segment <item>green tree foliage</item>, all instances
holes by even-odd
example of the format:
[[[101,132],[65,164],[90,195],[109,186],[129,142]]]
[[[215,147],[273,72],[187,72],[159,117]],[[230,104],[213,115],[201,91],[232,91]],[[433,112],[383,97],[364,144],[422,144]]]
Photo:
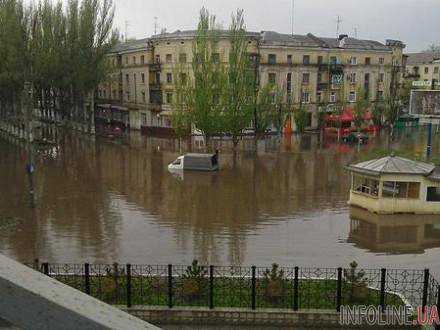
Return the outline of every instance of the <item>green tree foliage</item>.
[[[301,102],[298,108],[293,110],[293,115],[296,126],[296,131],[299,133],[303,133],[306,127],[308,120],[308,106],[304,104]]]
[[[84,118],[85,112],[83,105],[86,97],[91,96],[93,110],[93,98],[95,89],[106,78],[109,71],[106,55],[112,44],[112,28],[114,13],[114,8],[112,0],[69,0],[65,8],[61,1],[54,3],[48,0],[41,1],[24,9],[22,1],[18,0],[0,0],[0,22],[2,26],[0,33],[0,57],[1,61],[0,68],[0,104],[4,105],[12,103],[17,104],[16,98],[21,92],[25,81],[32,82],[36,99],[34,104],[39,104],[42,111],[50,108],[64,111],[71,118],[72,109],[76,109],[73,113]]]
[[[176,101],[178,103],[178,115],[174,117],[174,123],[181,124],[176,122],[188,119],[195,127],[201,131],[205,138],[205,142],[209,147],[209,141],[212,136],[222,132],[222,105],[221,98],[224,97],[223,91],[226,79],[224,68],[221,62],[216,59],[218,40],[218,30],[216,30],[215,16],[210,15],[206,9],[202,7],[196,36],[192,50],[192,76],[191,78],[187,69],[180,70],[179,75],[186,75],[185,81],[179,78],[176,84]]]
[[[360,130],[362,125],[364,122],[365,115],[367,110],[369,106],[369,102],[366,93],[366,91],[362,89],[358,89],[357,92],[357,99],[354,108],[354,122],[355,126],[358,131]]]
[[[232,17],[232,22],[229,29],[229,38],[231,46],[229,53],[229,62],[226,68],[227,78],[225,81],[223,102],[225,131],[232,136],[234,147],[236,147],[243,130],[250,124],[253,113],[252,101],[255,95],[254,82],[256,78],[255,74],[248,51],[248,41],[245,23],[244,22],[243,10],[238,10]]]

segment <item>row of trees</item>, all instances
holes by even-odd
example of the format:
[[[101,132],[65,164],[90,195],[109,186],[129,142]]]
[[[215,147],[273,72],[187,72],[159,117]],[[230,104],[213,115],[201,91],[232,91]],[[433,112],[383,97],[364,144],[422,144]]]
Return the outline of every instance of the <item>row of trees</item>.
[[[56,3],[46,0],[25,6],[22,0],[0,0],[0,68],[0,110],[3,117],[19,119],[23,111],[21,105],[24,86],[27,82],[34,96],[33,103],[43,111],[48,109],[61,111],[63,119],[88,119],[92,125],[93,115],[85,111],[84,102],[89,96],[92,104],[88,109],[93,109],[94,92],[99,83],[106,79],[109,70],[105,56],[116,40],[112,29],[114,13],[113,0],[68,0],[64,7],[62,0]]]
[[[203,8],[201,12],[195,41],[192,51],[193,60],[191,66],[180,65],[175,71],[176,96],[173,117],[173,124],[178,135],[184,135],[192,125],[202,132],[207,144],[212,136],[227,134],[231,136],[235,147],[243,131],[251,125],[257,136],[265,131],[268,127],[273,126],[280,132],[288,116],[291,115],[299,132],[303,131],[309,119],[307,104],[300,104],[294,107],[285,88],[281,88],[275,84],[269,84],[260,88],[259,82],[257,58],[252,53],[242,11],[234,13],[226,36],[231,46],[227,63],[222,62],[219,58],[220,31],[213,15]],[[398,72],[392,71],[392,86],[382,102],[377,102],[373,105],[369,100],[367,92],[361,89],[357,91],[358,99],[354,109],[355,124],[360,130],[366,111],[371,110],[376,125],[385,121],[392,125],[397,120],[402,104],[403,95],[401,95],[397,79]],[[345,96],[340,88],[339,103],[334,112],[340,115],[346,106]],[[321,109],[318,113],[318,121],[323,124],[326,111]]]
[[[212,136],[220,134],[230,134],[235,147],[238,143],[242,132],[252,124],[256,134],[262,133],[272,124],[280,129],[284,123],[287,111],[284,99],[285,91],[274,84],[270,84],[260,89],[258,84],[257,59],[249,48],[249,40],[244,20],[243,11],[239,10],[233,15],[227,36],[230,46],[228,63],[223,63],[219,57],[218,46],[221,32],[218,28],[215,17],[203,8],[200,13],[200,18],[195,41],[193,45],[192,54],[193,59],[191,67],[180,66],[177,70],[175,108],[173,115],[173,125],[179,135],[187,131],[189,126],[193,125],[202,132],[207,144]]]

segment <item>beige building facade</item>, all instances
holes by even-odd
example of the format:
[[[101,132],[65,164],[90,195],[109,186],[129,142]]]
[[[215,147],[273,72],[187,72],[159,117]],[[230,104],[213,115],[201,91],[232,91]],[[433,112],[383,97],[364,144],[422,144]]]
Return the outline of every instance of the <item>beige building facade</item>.
[[[313,35],[288,35],[275,32],[265,31],[260,33],[248,33],[248,52],[256,58],[259,85],[262,87],[269,83],[277,85],[285,91],[285,102],[295,106],[308,103],[309,119],[308,127],[312,129],[318,126],[318,111],[330,111],[336,105],[345,104],[353,106],[358,98],[357,94],[360,89],[368,91],[368,97],[371,102],[380,100],[389,93],[392,85],[400,83],[404,71],[403,42],[388,39],[385,44],[375,41],[354,39],[342,34],[339,38],[320,38]],[[144,129],[154,132],[165,132],[172,129],[171,116],[175,94],[175,68],[186,66],[191,73],[192,49],[197,31],[178,31],[157,35],[150,38],[118,45],[109,55],[110,62],[114,64],[115,71],[113,80],[99,88],[100,107],[120,111],[127,125],[132,129]],[[230,46],[226,30],[220,34],[217,58],[222,62],[227,63]],[[106,117],[99,112],[103,120]]]

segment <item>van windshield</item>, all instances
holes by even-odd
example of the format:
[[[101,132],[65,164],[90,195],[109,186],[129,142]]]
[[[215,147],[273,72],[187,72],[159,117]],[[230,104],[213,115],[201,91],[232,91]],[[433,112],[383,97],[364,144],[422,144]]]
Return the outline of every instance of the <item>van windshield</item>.
[[[178,159],[174,161],[173,164],[174,165],[180,165],[181,164],[181,160],[179,159]]]

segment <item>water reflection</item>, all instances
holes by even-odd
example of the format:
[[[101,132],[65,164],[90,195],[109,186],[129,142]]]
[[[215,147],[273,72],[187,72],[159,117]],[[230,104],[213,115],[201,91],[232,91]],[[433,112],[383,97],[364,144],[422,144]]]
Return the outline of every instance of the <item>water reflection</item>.
[[[395,215],[384,215],[374,214],[359,208],[354,207],[350,209],[350,228],[349,241],[354,243],[361,248],[364,248],[376,253],[388,253],[395,254],[416,253],[420,254],[424,253],[426,249],[440,247],[440,216],[436,215],[405,215],[401,214]]]
[[[55,262],[110,262],[114,261],[140,263],[188,263],[193,258],[216,264],[269,264],[273,262],[329,266],[345,264],[354,259],[370,264],[395,262],[365,251],[360,239],[367,234],[361,229],[351,230],[347,205],[349,180],[343,166],[357,160],[362,154],[379,147],[387,146],[414,151],[423,150],[425,138],[421,131],[401,132],[393,142],[385,136],[373,139],[358,152],[357,147],[344,145],[315,134],[280,139],[270,138],[256,142],[251,139],[243,140],[239,153],[234,158],[229,141],[214,141],[214,148],[220,148],[221,171],[217,173],[184,173],[182,177],[175,177],[168,172],[167,165],[182,152],[198,150],[194,142],[162,138],[154,138],[133,134],[123,139],[107,140],[57,132],[55,146],[40,148],[36,174],[37,207],[34,211],[27,207],[27,182],[24,170],[25,150],[21,144],[0,137],[0,218],[18,218],[16,225],[5,229],[0,226],[0,249],[18,260],[27,261],[38,258]],[[433,150],[439,150],[439,140]]]

